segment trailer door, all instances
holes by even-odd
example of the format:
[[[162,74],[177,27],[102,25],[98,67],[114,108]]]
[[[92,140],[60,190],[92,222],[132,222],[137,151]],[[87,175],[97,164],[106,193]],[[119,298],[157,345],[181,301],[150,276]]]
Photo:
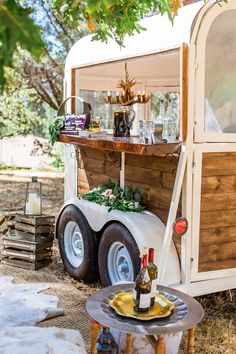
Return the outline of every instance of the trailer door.
[[[194,162],[193,192],[192,235],[192,271],[191,275],[192,281],[204,280],[217,278],[228,277],[236,275],[236,144],[231,144],[206,143],[195,145]]]

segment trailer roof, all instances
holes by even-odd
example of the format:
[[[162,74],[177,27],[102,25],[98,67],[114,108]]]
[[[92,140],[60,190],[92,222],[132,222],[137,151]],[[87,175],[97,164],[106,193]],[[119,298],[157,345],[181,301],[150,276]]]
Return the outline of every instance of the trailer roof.
[[[106,43],[98,41],[91,42],[92,35],[87,36],[77,41],[72,47],[68,54],[66,61],[66,67],[67,69],[97,64],[141,55],[154,52],[160,52],[180,47],[182,43],[190,43],[191,29],[197,14],[204,4],[204,0],[187,6],[185,6],[179,9],[178,16],[175,18],[173,26],[166,15],[157,15],[146,18],[140,22],[147,30],[132,36],[125,36],[124,43],[125,47],[120,48],[114,40],[110,40]]]

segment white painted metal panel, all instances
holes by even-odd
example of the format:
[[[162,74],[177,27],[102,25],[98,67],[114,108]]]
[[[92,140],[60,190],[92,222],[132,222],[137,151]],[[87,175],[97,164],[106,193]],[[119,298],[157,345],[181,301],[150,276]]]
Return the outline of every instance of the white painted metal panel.
[[[68,54],[66,62],[66,69],[85,66],[102,63],[109,61],[117,60],[142,55],[153,52],[160,52],[179,47],[184,42],[189,43],[190,39],[191,29],[194,19],[200,8],[204,5],[203,1],[183,7],[184,8],[179,9],[177,18],[176,16],[173,26],[169,20],[167,15],[158,15],[150,17],[144,19],[141,23],[147,30],[140,33],[137,33],[132,36],[125,36],[124,43],[124,47],[120,48],[114,40],[110,40],[106,43],[96,41],[91,42],[92,34],[81,39],[73,46]]]

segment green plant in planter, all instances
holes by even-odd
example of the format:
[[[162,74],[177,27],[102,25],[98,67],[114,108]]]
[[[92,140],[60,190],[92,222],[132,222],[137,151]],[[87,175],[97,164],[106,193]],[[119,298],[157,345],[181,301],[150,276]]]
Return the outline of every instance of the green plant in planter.
[[[142,211],[145,207],[141,203],[142,195],[144,191],[142,188],[137,188],[134,186],[129,187],[127,186],[122,190],[119,185],[109,180],[108,185],[100,185],[85,194],[80,196],[80,198],[103,205],[108,207],[108,213],[112,210],[118,210],[126,212],[138,212]]]
[[[64,123],[64,116],[58,116],[49,126],[50,142],[52,146],[53,146],[55,142],[56,142],[62,128]]]

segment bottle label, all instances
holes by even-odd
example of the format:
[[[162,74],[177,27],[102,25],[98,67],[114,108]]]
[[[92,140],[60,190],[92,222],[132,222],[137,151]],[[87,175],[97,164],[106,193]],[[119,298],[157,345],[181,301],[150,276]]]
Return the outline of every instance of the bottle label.
[[[150,307],[151,299],[151,293],[146,293],[148,294],[140,294],[139,299],[139,308],[146,308]],[[134,300],[137,300],[137,292],[134,288]]]
[[[151,291],[151,297],[154,297],[156,295],[157,289],[157,279],[153,279],[155,280],[152,280]]]

